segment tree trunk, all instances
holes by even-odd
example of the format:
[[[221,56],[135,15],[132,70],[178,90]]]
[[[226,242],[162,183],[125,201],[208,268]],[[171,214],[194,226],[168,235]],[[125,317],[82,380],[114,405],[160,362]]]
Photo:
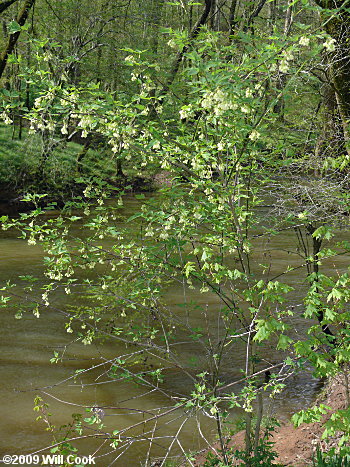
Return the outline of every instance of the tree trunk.
[[[173,63],[168,79],[161,92],[161,96],[167,93],[170,87],[174,81],[179,68],[185,54],[189,48],[192,42],[198,35],[202,27],[207,21],[212,8],[213,0],[205,0],[205,4],[204,9],[201,16],[196,23],[193,28],[189,36],[188,44],[184,46],[180,52],[179,51]]]
[[[116,164],[116,176],[119,177],[125,178],[125,175],[123,171],[122,164],[122,159],[118,158]]]
[[[269,8],[269,20],[271,27],[272,31],[275,24],[277,8],[277,0],[273,0],[268,3]]]
[[[8,57],[13,51],[16,44],[20,35],[21,31],[17,31],[9,36],[8,42],[4,51],[1,55],[0,62],[0,78],[1,78],[5,69],[7,63]],[[17,23],[21,26],[25,26],[24,25],[28,17],[29,12],[36,0],[26,0],[24,5],[18,15],[16,19]]]
[[[244,31],[248,31],[252,26],[252,24],[255,18],[258,17],[258,16],[265,4],[266,4],[267,0],[260,0],[259,4],[256,7],[253,11],[249,16],[243,29]]]
[[[306,228],[307,233],[310,237],[312,241],[312,249],[313,247],[312,256],[312,261],[310,266],[312,266],[312,272],[314,275],[313,283],[316,285],[316,292],[318,293],[319,288],[317,286],[318,283],[319,265],[318,263],[319,259],[318,257],[321,250],[322,243],[322,239],[314,237],[313,235],[316,229],[316,228],[313,224],[309,224]],[[323,323],[324,317],[324,312],[322,306],[319,306],[317,314],[317,318],[323,332],[328,338],[330,343],[334,343],[334,335],[330,329],[328,325]]]
[[[219,7],[219,0],[213,0],[212,11],[212,13],[210,23],[211,29],[214,31],[219,31],[219,22],[220,24],[219,17],[220,12]]]
[[[162,15],[162,11],[164,4],[164,0],[153,0],[152,11],[151,10],[152,17],[152,21],[151,19],[152,25],[151,50],[154,55],[156,56],[158,51],[159,37],[159,31],[161,20]]]
[[[349,11],[340,8],[349,2],[346,0],[315,0],[318,5],[325,9],[329,9],[334,8],[338,9],[336,14],[330,15],[329,11],[325,12],[323,19],[325,22],[325,30],[335,41],[335,51],[328,51],[328,58],[330,65],[330,76],[335,92],[335,96],[343,129],[344,142],[348,154],[350,155],[350,149],[349,144],[350,137],[348,128],[348,124],[350,120],[350,62],[349,58],[350,52],[350,16]]]
[[[83,172],[82,166],[82,162],[85,157],[91,146],[91,139],[87,139],[80,152],[78,153],[76,161],[77,172],[79,172],[79,173]]]
[[[0,3],[0,14],[4,11],[10,6],[17,1],[19,0],[7,0],[9,1],[4,1]]]
[[[237,23],[236,17],[236,13],[238,8],[238,0],[232,0],[231,3],[230,7],[229,22],[229,36],[233,35],[235,31]]]
[[[341,116],[340,116],[334,89],[331,83],[325,83],[321,88],[323,115],[322,114],[323,122],[323,126],[321,132],[316,142],[315,153],[316,158],[322,160],[328,157],[336,157],[346,152],[345,141]]]
[[[289,35],[293,20],[293,6],[288,6],[286,13],[284,27],[284,36],[286,37]],[[283,95],[281,95],[278,100],[274,107],[274,112],[278,114],[281,121],[284,121],[284,100]],[[284,72],[279,72],[277,85],[276,86],[278,94],[280,95],[286,85],[287,80],[287,76]]]

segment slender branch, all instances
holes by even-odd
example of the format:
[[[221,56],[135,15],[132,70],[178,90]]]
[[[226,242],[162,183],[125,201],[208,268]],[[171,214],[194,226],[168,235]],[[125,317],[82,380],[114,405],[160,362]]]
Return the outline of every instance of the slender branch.
[[[205,6],[201,16],[195,25],[190,33],[189,37],[188,42],[177,55],[173,63],[172,68],[170,72],[169,77],[161,92],[161,96],[167,93],[175,78],[185,54],[189,48],[193,41],[198,35],[201,29],[205,24],[208,18],[213,4],[213,0],[205,0]]]
[[[248,19],[246,24],[244,28],[245,33],[249,28],[254,19],[258,16],[263,7],[267,1],[268,0],[261,0],[257,7],[253,12]]]

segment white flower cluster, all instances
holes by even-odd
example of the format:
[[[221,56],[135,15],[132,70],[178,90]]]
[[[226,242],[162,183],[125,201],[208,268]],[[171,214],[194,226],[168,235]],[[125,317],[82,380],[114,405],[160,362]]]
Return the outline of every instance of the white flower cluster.
[[[336,48],[336,40],[333,38],[329,37],[323,44],[324,48],[329,52],[334,52]]]
[[[307,47],[308,45],[309,47],[310,39],[304,36],[302,36],[299,41],[299,45]]]
[[[65,121],[64,122],[61,129],[61,133],[64,135],[68,135],[68,123],[69,122]]]
[[[112,122],[105,126],[106,131],[112,132],[111,137],[108,142],[111,147],[111,149],[114,154],[119,153],[123,149],[128,149],[135,137],[139,132],[138,127],[134,125],[133,126],[129,125],[123,126],[123,122]],[[125,156],[127,160],[131,160],[131,155],[129,154]]]
[[[291,49],[287,50],[284,50],[283,53],[283,57],[280,62],[279,65],[279,71],[282,73],[287,73],[289,69],[289,62],[293,60],[294,58],[293,54]]]
[[[46,290],[42,295],[42,301],[43,301],[45,306],[49,306],[48,296],[48,292]]]
[[[37,131],[42,131],[47,130],[50,132],[54,132],[55,128],[55,124],[53,120],[46,120],[39,116],[36,118],[31,118],[30,121],[31,125],[30,123],[29,133],[34,133]]]
[[[82,133],[82,138],[87,137],[88,133],[88,130],[91,130],[94,123],[94,122],[93,118],[89,115],[84,115],[80,120],[78,123],[78,126],[83,130]]]
[[[82,342],[84,345],[88,345],[91,344],[94,338],[94,336],[93,332],[89,331],[88,332],[82,340]]]
[[[128,55],[130,56],[125,57],[124,61],[125,59],[125,61],[130,63],[132,64],[136,63],[135,59],[133,55]]]
[[[5,124],[9,125],[13,123],[13,121],[8,115],[5,111],[1,113],[1,117],[3,120]]]
[[[41,97],[37,97],[34,101],[34,107],[37,108],[41,107],[42,102],[45,100],[45,96],[39,96]]]
[[[212,109],[217,117],[218,116],[222,115],[225,111],[230,110],[237,110],[237,104],[232,102],[232,100],[229,95],[225,92],[218,88],[213,92],[207,92],[204,96],[201,105],[204,109]]]
[[[174,49],[177,49],[178,47],[176,41],[174,39],[170,39],[167,43],[168,46]]]
[[[184,105],[179,112],[180,116],[180,119],[183,120],[189,118],[191,115],[192,109],[191,105]]]
[[[44,107],[46,105],[55,98],[55,91],[51,90],[50,89],[47,93],[38,97],[34,100],[34,107],[37,109]]]
[[[253,89],[252,89],[248,87],[247,89],[246,87],[245,94],[246,98],[250,98],[253,97]]]
[[[253,141],[255,141],[259,139],[260,137],[260,133],[256,130],[254,128],[249,136],[249,139]]]
[[[46,129],[51,132],[54,132],[55,128],[55,125],[53,121],[51,120],[49,120],[46,124]]]

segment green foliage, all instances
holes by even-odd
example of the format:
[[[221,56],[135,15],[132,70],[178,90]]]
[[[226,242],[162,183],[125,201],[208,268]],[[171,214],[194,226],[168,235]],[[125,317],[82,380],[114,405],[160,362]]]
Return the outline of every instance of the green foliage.
[[[153,59],[158,45],[150,40],[152,52],[147,48],[126,46],[122,49],[124,70],[130,79],[128,88],[110,89],[99,80],[76,79],[81,60],[73,60],[74,51],[54,40],[38,37],[27,42],[34,56],[24,68],[19,57],[11,62],[20,68],[19,78],[30,88],[31,105],[25,106],[19,95],[3,91],[2,118],[9,125],[18,114],[28,122],[25,143],[11,142],[4,156],[3,181],[25,173],[31,184],[62,192],[70,186],[74,196],[56,216],[45,215],[43,194],[25,195],[25,201],[33,204],[35,209],[14,219],[2,218],[2,229],[16,229],[29,245],[39,244],[44,250],[45,281],[36,286],[36,278],[21,276],[26,302],[17,306],[17,318],[29,311],[38,317],[54,307],[57,294],[64,295],[65,330],[84,346],[111,340],[125,347],[125,352],[104,362],[104,373],[115,384],[125,384],[167,397],[169,407],[141,422],[150,431],[150,423],[175,412],[186,419],[175,434],[162,463],[166,462],[175,441],[180,445],[180,430],[188,420],[205,418],[216,423],[222,459],[209,453],[206,465],[232,465],[236,458],[250,465],[272,465],[276,456],[268,437],[260,437],[264,393],[273,397],[284,388],[287,378],[307,362],[313,365],[315,375],[325,377],[335,374],[349,358],[349,271],[321,273],[322,262],[349,253],[349,244],[335,241],[338,224],[346,225],[343,213],[349,206],[348,197],[335,181],[327,186],[327,196],[303,175],[295,182],[294,171],[313,169],[312,160],[303,155],[316,137],[312,132],[309,94],[314,86],[314,68],[324,35],[303,36],[309,25],[296,22],[291,37],[263,27],[253,37],[248,28],[239,29],[229,44],[220,33],[203,28],[196,35],[168,28],[162,32],[170,38],[168,45],[181,52],[182,67],[176,70],[178,80],[158,78],[159,66]],[[134,174],[167,172],[171,180],[155,196],[139,197],[139,212],[124,216],[125,191],[115,187],[119,167]],[[222,433],[222,422],[229,417],[229,410],[240,408],[246,412],[247,445],[243,451],[228,449]],[[73,428],[81,434],[92,429],[106,438],[99,414],[91,409],[88,417],[79,417],[67,432],[59,452],[75,451],[68,439]],[[296,245],[288,246],[282,270],[273,257],[285,229],[296,231]],[[190,391],[173,392],[167,385],[168,373],[180,372],[192,381]],[[294,423],[319,421],[328,408],[322,405],[294,415]],[[344,411],[332,416],[325,435],[343,430],[346,441],[348,412]],[[244,349],[237,380],[227,382],[227,362],[235,352]],[[128,445],[127,427],[110,434],[112,450]],[[169,303],[167,292],[180,283],[184,297],[178,309]],[[289,283],[291,274],[304,269],[307,280],[299,292]],[[16,157],[28,142],[40,148],[24,160]],[[306,336],[294,331],[296,319],[305,319],[309,324]],[[53,433],[43,401],[38,399],[35,406]],[[12,284],[5,285],[0,303],[5,307],[12,294]],[[280,359],[270,363],[266,357],[269,347],[279,351]],[[189,361],[184,361],[177,349],[180,344],[189,349]],[[89,155],[71,140],[74,135],[81,138]],[[302,306],[299,315],[291,305],[296,297]],[[70,2],[62,2],[63,11],[75,11]],[[59,364],[64,357],[55,351],[52,362]],[[300,141],[300,132],[308,131],[308,140]],[[335,162],[335,170],[344,167],[344,160]],[[183,2],[170,2],[169,6],[182,8]],[[261,213],[268,199],[274,205]],[[94,151],[86,144],[100,141]],[[35,292],[37,297],[31,301],[26,295]],[[261,414],[253,420],[251,415],[254,410]],[[284,113],[277,110],[283,99]],[[75,371],[74,378],[81,376],[82,370]]]
[[[323,404],[313,407],[306,410],[303,410],[293,415],[292,421],[296,427],[297,427],[304,423],[308,423],[321,422],[323,415],[327,413],[331,408]]]
[[[272,466],[282,466],[282,464],[278,464],[275,460],[279,455],[274,451],[274,444],[269,441],[269,437],[279,424],[272,420],[264,427],[265,431],[265,435],[260,440],[253,453],[249,453],[244,449],[238,449],[233,446],[228,448],[225,454],[226,454],[228,462],[223,461],[222,451],[218,450],[218,455],[217,455],[211,451],[207,454],[204,467],[212,467],[216,466],[221,467],[227,467],[237,465],[238,462],[243,461],[245,465],[248,465],[252,467],[257,466],[263,466],[267,467]]]
[[[350,464],[350,459],[349,455],[344,455],[328,453],[323,452],[318,448],[316,453],[316,457],[314,457],[313,462],[313,467],[348,467]]]

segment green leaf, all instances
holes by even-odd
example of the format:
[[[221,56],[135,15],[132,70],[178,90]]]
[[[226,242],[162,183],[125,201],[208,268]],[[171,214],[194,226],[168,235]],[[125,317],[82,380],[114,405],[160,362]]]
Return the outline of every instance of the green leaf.
[[[8,57],[8,63],[15,64],[20,64],[21,62],[21,58],[17,56],[14,54],[10,54]],[[7,95],[10,95],[9,91]],[[5,94],[4,90],[3,93]]]
[[[187,263],[184,268],[184,271],[187,278],[189,277],[192,272],[196,271],[195,263],[193,262],[187,262]]]
[[[202,253],[201,261],[206,261],[206,258],[207,260],[209,256],[206,250],[204,249]]]
[[[281,334],[280,333],[279,340],[277,345],[277,349],[284,350],[286,350],[288,347],[293,341],[292,339],[285,335]]]
[[[9,23],[7,28],[10,35],[17,33],[18,32],[22,30],[21,26],[14,20]]]
[[[268,327],[267,323],[263,320],[257,320],[259,321],[258,326],[259,324],[259,328],[254,338],[255,341],[260,342],[267,339],[270,336],[271,332],[268,328]]]
[[[336,312],[328,308],[326,308],[324,314],[324,318],[329,321],[333,321],[336,318],[337,314]]]
[[[343,298],[343,293],[339,290],[335,288],[333,288],[329,295],[327,297],[327,302],[328,302],[333,299],[336,301],[341,300],[339,299]]]
[[[332,409],[330,407],[323,404],[318,405],[320,406],[315,406],[311,408],[306,410],[302,410],[292,416],[292,423],[296,426],[294,427],[298,427],[303,423],[310,423],[317,422],[321,421],[323,415],[327,413],[327,411]]]

